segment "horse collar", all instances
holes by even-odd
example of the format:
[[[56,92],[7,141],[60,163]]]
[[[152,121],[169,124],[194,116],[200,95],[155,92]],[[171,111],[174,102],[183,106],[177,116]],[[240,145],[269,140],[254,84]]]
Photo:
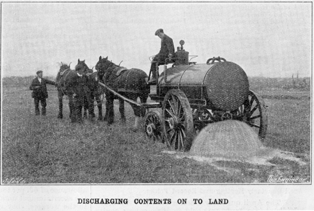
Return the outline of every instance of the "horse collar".
[[[116,71],[116,75],[119,76],[123,71],[128,70],[124,67],[121,67],[119,66],[115,68],[114,71]]]

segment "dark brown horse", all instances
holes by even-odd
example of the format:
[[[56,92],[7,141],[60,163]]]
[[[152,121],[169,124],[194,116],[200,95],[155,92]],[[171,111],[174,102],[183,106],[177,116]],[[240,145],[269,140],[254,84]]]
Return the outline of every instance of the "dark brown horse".
[[[68,95],[69,100],[69,104],[70,116],[71,117],[74,107],[73,100],[73,96],[69,94],[67,89],[66,91],[66,85],[77,73],[73,70],[70,69],[70,64],[68,65],[61,62],[60,68],[56,78],[57,88],[58,92],[59,106],[59,111],[58,118],[62,119],[63,117],[63,97],[64,95]]]
[[[98,73],[99,79],[101,81],[115,91],[129,99],[135,101],[139,98],[142,103],[146,103],[150,89],[146,81],[148,77],[146,73],[142,70],[134,68],[130,69],[125,68],[119,66],[108,60],[108,57],[104,58],[100,56],[98,61],[96,65],[96,69]],[[114,94],[108,90],[106,90],[106,113],[108,124],[112,124],[114,120],[114,111],[113,102],[115,98]],[[137,130],[139,125],[139,118],[145,115],[146,110],[135,105],[131,103],[135,116],[135,123],[133,127],[134,130]],[[124,113],[124,106],[121,107],[121,104],[124,105],[124,100],[120,99],[120,108],[121,118],[125,118]]]

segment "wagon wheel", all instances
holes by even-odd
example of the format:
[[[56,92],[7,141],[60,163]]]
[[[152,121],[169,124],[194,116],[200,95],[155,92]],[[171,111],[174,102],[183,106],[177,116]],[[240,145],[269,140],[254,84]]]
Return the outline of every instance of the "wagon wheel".
[[[242,120],[252,127],[257,131],[260,138],[263,139],[266,137],[267,125],[267,113],[266,106],[262,98],[258,97],[254,92],[250,91],[249,92],[248,97],[246,101],[244,103],[239,109],[240,115],[242,115],[243,119]]]
[[[177,90],[173,89],[173,90],[168,91],[164,99],[162,107],[163,126],[164,138],[169,148],[174,150],[181,151],[188,151],[191,147],[194,130],[193,121],[192,111],[188,100],[185,94],[181,90]]]
[[[162,141],[162,125],[161,116],[159,112],[157,111],[150,111],[145,115],[144,120],[144,131],[146,135],[150,140],[155,141]]]

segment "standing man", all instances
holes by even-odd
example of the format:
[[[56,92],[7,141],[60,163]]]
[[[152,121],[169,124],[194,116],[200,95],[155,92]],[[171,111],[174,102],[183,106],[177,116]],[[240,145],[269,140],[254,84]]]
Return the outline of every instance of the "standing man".
[[[152,76],[152,77],[148,83],[151,84],[156,84],[157,80],[156,75],[157,62],[159,66],[160,65],[165,64],[165,61],[168,57],[169,61],[172,61],[174,54],[174,47],[173,40],[168,36],[164,33],[163,29],[158,29],[155,33],[155,35],[159,37],[161,40],[161,47],[159,52],[154,58],[152,62],[150,72],[151,70]]]
[[[56,85],[56,83],[47,79],[42,78],[43,76],[43,72],[44,71],[40,70],[36,72],[37,76],[37,77],[33,79],[32,84],[31,82],[30,90],[33,90],[32,95],[33,99],[34,97],[35,111],[35,115],[39,115],[40,114],[39,107],[39,101],[41,102],[42,110],[42,115],[45,116],[46,114],[46,98],[48,98],[48,94],[46,84]]]
[[[84,76],[82,72],[77,71],[77,77],[75,78],[74,87],[73,101],[74,103],[74,114],[71,119],[72,124],[74,122],[83,123],[82,114],[82,110],[84,106],[84,97],[88,94],[87,92],[89,91],[87,87],[87,77],[85,74]],[[90,106],[88,101],[88,107],[90,110]]]
[[[75,74],[71,75],[67,84],[66,85],[65,89],[66,89],[68,94],[71,108],[71,122],[73,123],[77,122],[79,123],[83,123],[82,115],[82,111],[84,104],[84,96],[86,95],[87,91],[87,77],[84,73],[84,72],[83,68],[79,68],[81,69],[75,70]]]

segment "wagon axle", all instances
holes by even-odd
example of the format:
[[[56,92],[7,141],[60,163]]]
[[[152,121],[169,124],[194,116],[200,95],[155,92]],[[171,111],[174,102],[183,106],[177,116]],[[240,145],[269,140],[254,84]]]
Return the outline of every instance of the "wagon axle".
[[[172,129],[176,130],[180,129],[180,127],[182,124],[178,118],[179,117],[174,116],[170,118],[166,120],[165,120],[168,124],[170,129],[172,130]]]

